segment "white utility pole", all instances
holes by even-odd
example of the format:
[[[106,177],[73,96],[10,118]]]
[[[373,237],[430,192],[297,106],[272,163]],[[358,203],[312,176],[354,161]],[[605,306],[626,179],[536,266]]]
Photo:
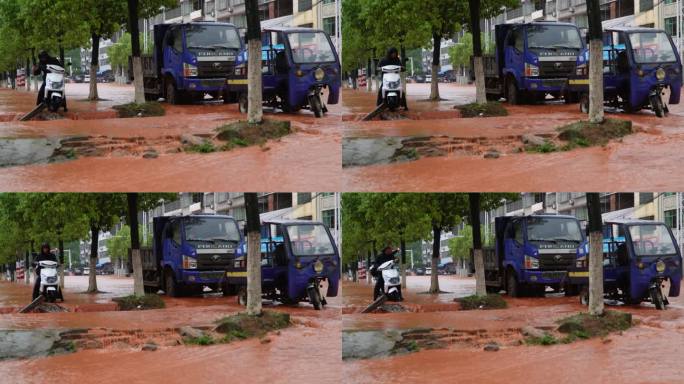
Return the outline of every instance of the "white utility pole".
[[[411,249],[407,249],[406,252],[407,253],[411,252],[410,253],[410,260],[411,270],[415,269],[414,268],[414,263],[413,250]]]

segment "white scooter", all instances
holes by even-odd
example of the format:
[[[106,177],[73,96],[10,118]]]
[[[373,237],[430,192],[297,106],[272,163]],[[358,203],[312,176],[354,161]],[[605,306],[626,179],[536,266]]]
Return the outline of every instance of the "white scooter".
[[[50,64],[47,67],[46,84],[44,92],[44,102],[51,112],[57,112],[60,107],[63,107],[65,112],[67,111],[66,102],[65,87],[64,68],[58,65]]]
[[[382,98],[383,102],[392,112],[401,106],[404,97],[403,92],[403,88],[400,74],[402,67],[397,65],[387,65],[380,68],[383,73],[382,82]]]
[[[397,268],[394,260],[390,260],[380,265],[378,269],[382,275],[384,281],[384,285],[385,295],[389,301],[402,301],[403,299],[401,292],[401,277],[398,268]]]
[[[40,286],[39,291],[44,297],[47,302],[55,302],[56,299],[60,299],[63,303],[64,300],[60,286],[58,271],[58,263],[54,261],[45,260],[38,262],[38,266],[41,268],[40,273]]]

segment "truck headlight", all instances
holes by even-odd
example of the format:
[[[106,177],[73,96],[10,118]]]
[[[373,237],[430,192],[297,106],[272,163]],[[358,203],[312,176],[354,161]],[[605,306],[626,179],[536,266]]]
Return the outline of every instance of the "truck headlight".
[[[659,274],[660,273],[664,272],[666,268],[666,264],[662,260],[658,260],[656,263],[656,270]]]
[[[184,77],[194,77],[198,76],[198,70],[197,66],[191,64],[185,63],[183,65],[183,69]]]
[[[525,269],[539,269],[539,259],[526,255],[525,256],[524,261]]]
[[[317,81],[321,81],[324,79],[325,75],[325,73],[323,69],[321,68],[317,68],[314,73],[314,76]]]
[[[662,68],[658,68],[655,73],[656,79],[660,81],[664,80],[666,76],[666,73],[664,69]]]
[[[532,64],[526,63],[525,64],[525,76],[530,77],[535,77],[539,76],[539,67]]]
[[[314,263],[313,268],[316,273],[320,273],[322,272],[324,268],[324,264],[319,260],[318,260]]]
[[[189,256],[183,255],[182,259],[183,269],[197,269],[197,260],[194,258]]]

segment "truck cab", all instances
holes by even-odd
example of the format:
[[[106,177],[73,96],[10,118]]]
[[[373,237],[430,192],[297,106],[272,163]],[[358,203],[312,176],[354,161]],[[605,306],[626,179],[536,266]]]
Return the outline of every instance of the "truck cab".
[[[586,260],[587,252],[587,242],[578,220],[574,216],[553,215],[546,214],[514,217],[507,216],[495,218],[496,245],[493,250],[485,251],[485,272],[487,286],[498,290],[505,289],[511,297],[529,294],[543,295],[546,287],[550,286],[557,290],[565,287],[566,293],[575,293],[575,288],[567,283],[567,270]]]
[[[567,91],[567,77],[576,73],[576,62],[585,45],[577,26],[573,24],[547,21],[516,24],[500,24],[495,26],[496,51],[494,56],[484,56],[486,93],[489,99],[506,98],[509,103],[516,104],[527,102],[542,101],[548,94],[557,98],[565,97],[566,102],[576,101],[576,95]]]
[[[191,215],[175,217],[154,217],[154,242],[152,252],[143,252],[144,283],[147,291],[162,289],[170,296],[201,293],[206,285],[214,291],[225,288],[224,270],[232,264],[235,258],[243,255],[244,239],[236,220],[230,216],[218,215]]]
[[[237,59],[244,51],[244,45],[237,28],[233,24],[213,22],[193,22],[181,24],[160,24],[154,26],[154,51],[152,56],[143,57],[143,69],[146,98],[150,100],[164,97],[170,103],[175,104],[183,101],[202,100],[207,93],[216,99],[223,96],[225,102],[233,101],[227,93],[226,81],[235,71]]]

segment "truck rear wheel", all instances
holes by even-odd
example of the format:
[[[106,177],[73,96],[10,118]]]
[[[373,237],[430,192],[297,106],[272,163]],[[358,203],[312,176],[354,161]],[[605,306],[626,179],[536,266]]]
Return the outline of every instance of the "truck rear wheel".
[[[146,101],[157,101],[158,99],[158,94],[152,93],[145,93],[144,96]]]
[[[175,83],[172,81],[168,81],[166,87],[166,91],[165,96],[167,103],[175,105],[180,104],[181,102],[180,94],[176,88]]]
[[[236,294],[237,292],[237,287],[234,285],[227,283],[223,283],[222,288],[222,292],[223,296],[232,296]]]
[[[239,112],[243,114],[247,114],[248,112],[248,98],[247,93],[241,93],[238,100],[239,110]]]
[[[167,296],[174,297],[179,297],[180,295],[180,290],[175,281],[175,279],[171,273],[165,273],[165,291]]]

